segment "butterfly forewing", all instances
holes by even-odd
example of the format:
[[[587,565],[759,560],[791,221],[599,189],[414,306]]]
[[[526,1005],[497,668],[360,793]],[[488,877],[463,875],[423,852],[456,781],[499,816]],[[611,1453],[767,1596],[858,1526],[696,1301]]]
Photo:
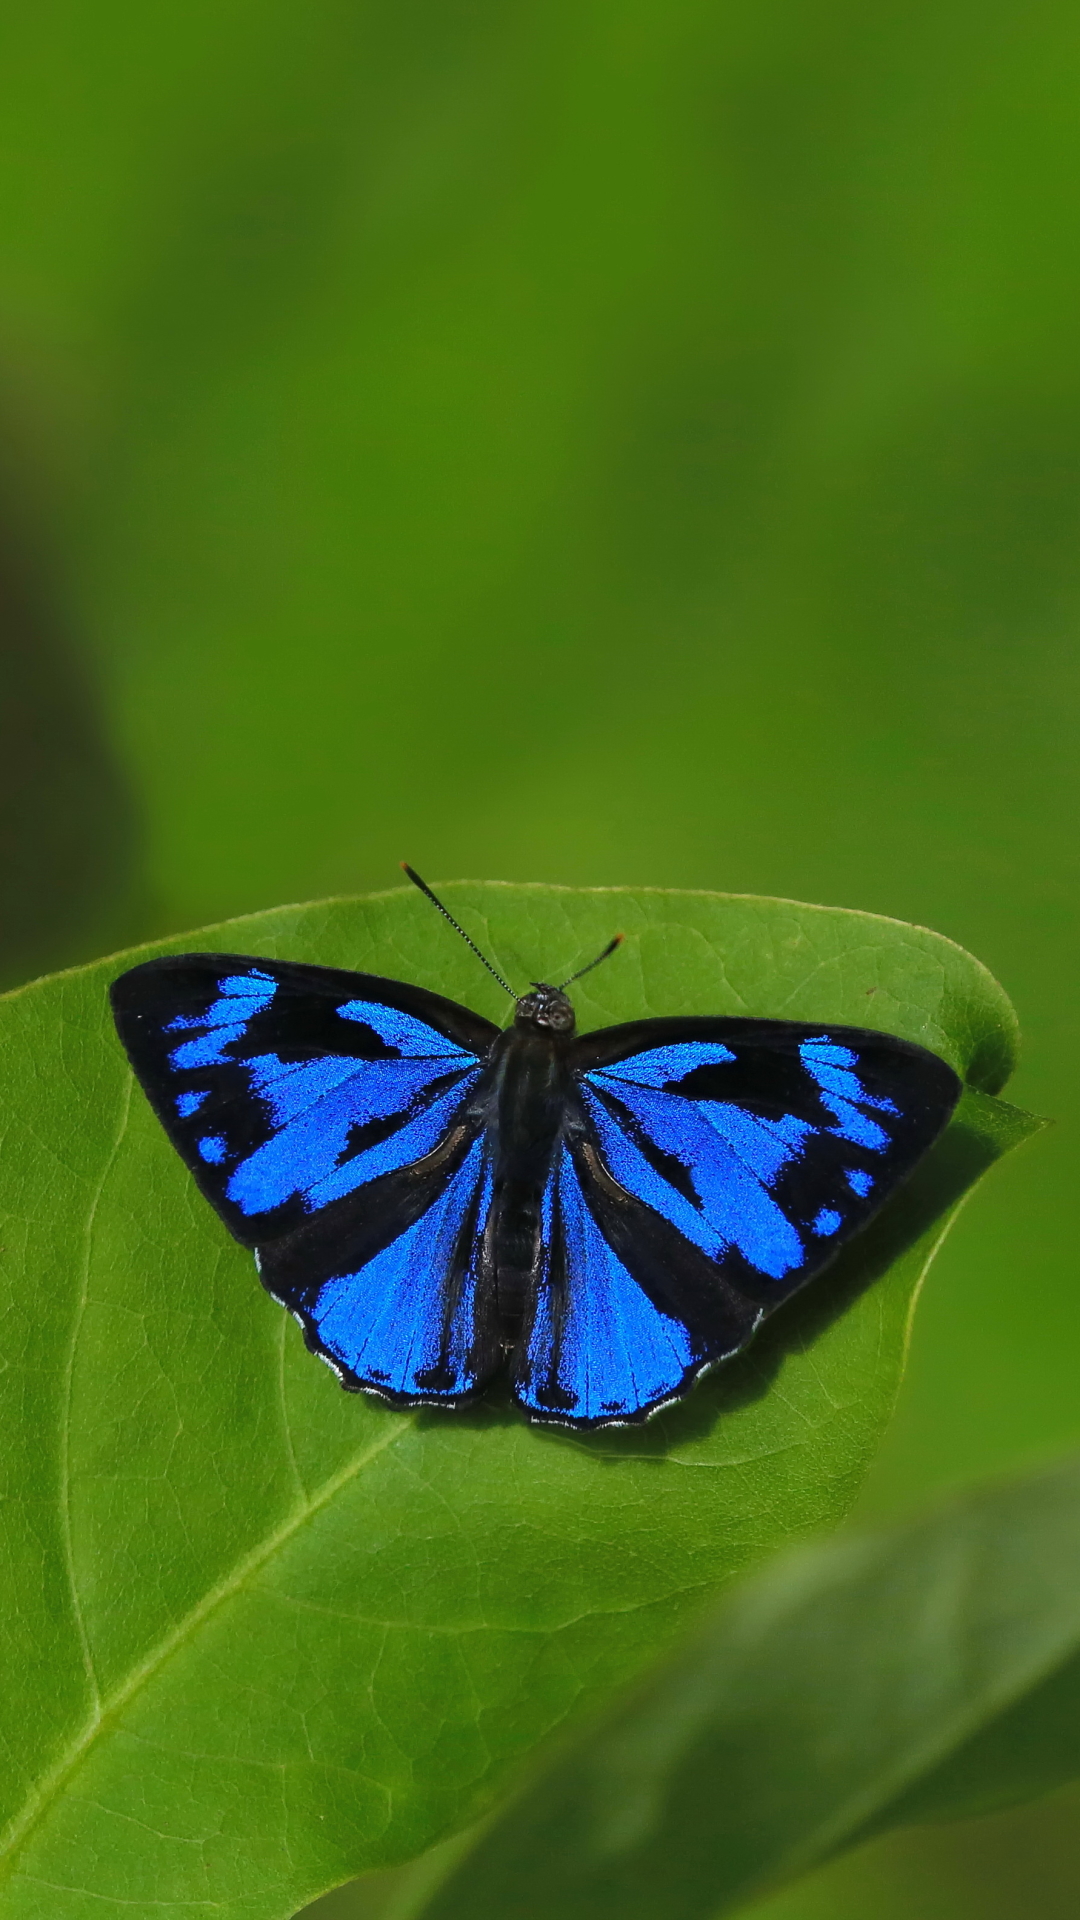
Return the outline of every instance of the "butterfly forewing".
[[[475,1084],[497,1028],[462,1007],[421,989],[373,976],[240,956],[206,954],[151,961],[121,976],[111,991],[119,1035],[166,1132],[233,1234],[247,1246],[260,1246],[291,1232],[327,1207],[431,1153],[453,1127]]]
[[[656,1020],[588,1035],[576,1047],[575,1060],[591,1149],[622,1194],[628,1221],[635,1201],[669,1228],[672,1273],[687,1263],[683,1249],[695,1249],[734,1286],[764,1307],[774,1305],[815,1273],[869,1220],[945,1127],[960,1093],[959,1078],[934,1053],[884,1034],[775,1021]],[[683,1308],[693,1325],[698,1285],[680,1288]],[[599,1183],[598,1205],[610,1218],[618,1200]]]

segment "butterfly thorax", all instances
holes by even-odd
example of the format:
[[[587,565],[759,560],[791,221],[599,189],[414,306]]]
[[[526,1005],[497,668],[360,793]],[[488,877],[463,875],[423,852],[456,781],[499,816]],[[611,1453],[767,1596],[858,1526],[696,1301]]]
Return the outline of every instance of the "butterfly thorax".
[[[512,1344],[520,1332],[522,1317],[533,1290],[542,1248],[542,1204],[554,1157],[559,1147],[573,1091],[568,1055],[573,1035],[573,1014],[568,1032],[522,1016],[520,1010],[515,1025],[499,1038],[491,1058],[495,1119],[491,1134],[494,1155],[492,1204],[489,1214],[485,1253],[494,1282],[503,1339]]]

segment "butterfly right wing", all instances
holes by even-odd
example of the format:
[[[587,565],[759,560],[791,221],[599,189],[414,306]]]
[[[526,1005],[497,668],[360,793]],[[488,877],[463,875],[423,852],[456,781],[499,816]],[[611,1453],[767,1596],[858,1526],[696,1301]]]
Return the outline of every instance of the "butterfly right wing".
[[[698,1371],[741,1350],[765,1315],[820,1271],[875,1214],[945,1127],[961,1088],[948,1064],[921,1047],[875,1032],[763,1020],[647,1020],[582,1036],[574,1045],[577,1097],[569,1109],[566,1142],[544,1198],[544,1249],[529,1320],[516,1356],[516,1394],[532,1419],[583,1428],[632,1422],[684,1393]]]
[[[606,1218],[634,1217],[668,1239],[673,1273],[686,1267],[690,1254],[704,1254],[713,1273],[769,1311],[812,1278],[872,1219],[942,1132],[956,1106],[962,1084],[950,1065],[926,1049],[883,1032],[772,1020],[692,1018],[646,1021],[585,1036],[576,1045],[578,1087],[586,1118],[578,1150],[595,1165],[597,1194]]]

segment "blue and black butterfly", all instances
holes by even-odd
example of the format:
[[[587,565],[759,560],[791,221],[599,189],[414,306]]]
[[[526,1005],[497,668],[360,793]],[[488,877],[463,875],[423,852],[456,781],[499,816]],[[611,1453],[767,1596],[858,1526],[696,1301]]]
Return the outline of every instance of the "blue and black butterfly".
[[[504,1368],[529,1420],[584,1429],[639,1421],[686,1393],[701,1371],[741,1350],[766,1315],[816,1274],[864,1227],[945,1127],[961,1091],[956,1073],[931,1051],[879,1032],[766,1019],[689,1017],[643,1019],[578,1036],[566,988],[534,982],[506,1031],[436,993],[374,975],[204,952],[150,961],[122,975],[111,989],[117,1028],[135,1071],[170,1139],[232,1234],[254,1251],[262,1280],[347,1388],[368,1390],[397,1407],[466,1405]],[[465,938],[441,902],[406,869]]]

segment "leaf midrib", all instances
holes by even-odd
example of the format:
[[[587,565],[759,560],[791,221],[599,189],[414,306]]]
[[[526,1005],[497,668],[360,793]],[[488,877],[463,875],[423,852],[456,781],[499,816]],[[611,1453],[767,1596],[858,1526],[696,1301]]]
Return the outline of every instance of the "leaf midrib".
[[[416,1415],[405,1416],[325,1482],[316,1492],[297,1506],[276,1529],[238,1561],[229,1575],[206,1593],[113,1692],[103,1699],[99,1713],[90,1719],[52,1768],[47,1772],[0,1839],[0,1882],[11,1878],[19,1852],[42,1821],[102,1735],[110,1731],[123,1710],[221,1606],[237,1594],[308,1521],[330,1504],[337,1494],[381,1454],[415,1425]]]

